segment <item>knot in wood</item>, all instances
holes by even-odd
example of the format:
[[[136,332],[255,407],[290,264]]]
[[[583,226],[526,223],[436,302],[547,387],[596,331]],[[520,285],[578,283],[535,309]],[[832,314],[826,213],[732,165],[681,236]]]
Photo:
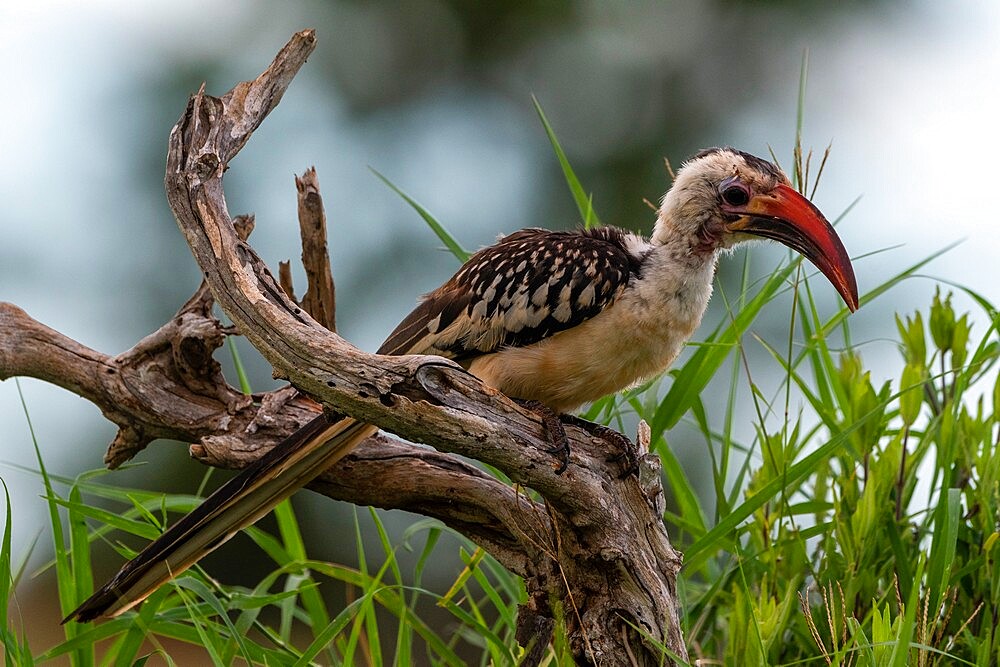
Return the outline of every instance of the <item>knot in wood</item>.
[[[426,392],[443,405],[448,405],[448,397],[453,394],[463,395],[463,390],[467,393],[469,389],[477,385],[482,388],[482,383],[463,368],[454,362],[443,358],[432,358],[435,360],[421,363],[413,376]]]
[[[173,361],[179,369],[186,370],[192,375],[208,378],[213,376],[219,371],[219,366],[213,357],[213,352],[223,344],[223,337],[217,322],[213,323],[205,320],[201,320],[181,329],[181,334],[173,343]]]
[[[192,167],[192,170],[198,178],[202,181],[208,180],[214,177],[217,173],[222,160],[215,152],[206,152],[199,156],[195,161]]]

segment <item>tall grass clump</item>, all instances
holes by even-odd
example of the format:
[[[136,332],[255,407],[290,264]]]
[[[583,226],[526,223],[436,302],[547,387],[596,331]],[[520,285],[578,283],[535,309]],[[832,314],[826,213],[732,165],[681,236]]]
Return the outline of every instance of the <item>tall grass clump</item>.
[[[770,401],[756,393],[759,414],[779,417],[758,421],[751,442],[739,443],[701,420],[692,420],[722,459],[742,459],[734,484],[723,470],[714,471],[716,509],[711,521],[680,469],[668,470],[680,509],[666,516],[672,535],[687,535],[683,609],[693,654],[742,665],[794,664],[813,661],[842,665],[992,664],[1000,645],[993,636],[998,598],[996,559],[998,496],[997,408],[1000,401],[1000,383],[985,381],[997,370],[996,309],[979,299],[989,325],[983,335],[973,337],[968,313],[957,317],[950,297],[937,294],[928,310],[895,317],[901,361],[896,379],[875,383],[858,348],[849,345],[833,352],[827,342],[838,318],[819,320],[810,298],[797,301],[797,313],[802,332],[791,355],[758,338],[805,404],[790,411],[782,393]],[[709,415],[714,406],[703,404],[698,409]]]

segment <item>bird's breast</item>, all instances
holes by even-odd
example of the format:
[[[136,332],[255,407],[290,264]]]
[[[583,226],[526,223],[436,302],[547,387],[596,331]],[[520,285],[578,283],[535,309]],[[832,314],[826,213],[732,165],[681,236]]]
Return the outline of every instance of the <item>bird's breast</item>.
[[[665,370],[675,358],[700,322],[710,291],[710,282],[703,294],[689,295],[682,290],[660,295],[655,304],[639,291],[627,292],[611,306],[586,322],[528,346],[508,348],[474,359],[468,368],[471,372],[488,384],[515,398],[540,401],[557,412],[566,412],[611,393],[624,389]]]

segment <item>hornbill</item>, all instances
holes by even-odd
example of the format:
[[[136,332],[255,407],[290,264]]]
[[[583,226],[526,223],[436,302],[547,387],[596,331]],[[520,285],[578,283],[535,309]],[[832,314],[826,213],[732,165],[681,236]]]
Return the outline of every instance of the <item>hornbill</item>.
[[[568,411],[665,371],[699,324],[710,297],[718,256],[738,243],[760,237],[776,240],[808,258],[829,280],[852,312],[858,308],[857,286],[848,254],[831,225],[811,202],[796,192],[783,172],[772,163],[733,148],[714,148],[702,151],[684,164],[663,200],[650,239],[612,227],[572,231],[520,230],[475,253],[450,280],[424,297],[377,351],[381,354],[432,354],[454,359],[487,384],[508,395],[551,411],[549,416]],[[66,618],[82,622],[123,613],[323,472],[378,428],[350,418],[323,413],[220,488],[202,504],[163,533]]]

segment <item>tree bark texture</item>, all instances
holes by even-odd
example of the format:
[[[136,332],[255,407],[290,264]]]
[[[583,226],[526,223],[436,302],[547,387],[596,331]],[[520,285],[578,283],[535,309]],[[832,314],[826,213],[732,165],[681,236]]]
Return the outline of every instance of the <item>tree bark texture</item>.
[[[364,354],[335,334],[335,300],[326,243],[325,218],[314,169],[296,179],[304,262],[309,283],[301,304],[296,301],[287,268],[277,280],[247,241],[254,222],[251,216],[229,217],[222,180],[230,162],[274,107],[316,44],[313,30],[298,32],[257,79],[239,84],[220,98],[196,92],[170,135],[165,183],[170,206],[204,276],[204,284],[170,321],[125,353],[112,357],[85,347],[36,321],[15,305],[0,302],[0,380],[19,375],[36,377],[64,387],[96,404],[120,428],[104,459],[112,469],[134,456],[155,439],[165,438],[191,442],[190,454],[207,465],[242,468],[312,418],[323,405],[373,423],[415,445],[382,433],[369,439],[310,486],[330,498],[433,516],[464,534],[525,580],[530,599],[520,610],[518,641],[529,647],[524,662],[537,661],[551,637],[555,608],[562,610],[574,655],[580,662],[604,665],[669,665],[661,647],[686,660],[687,654],[678,621],[675,579],[682,559],[671,546],[661,518],[663,504],[658,458],[645,452],[640,458],[640,473],[622,478],[622,465],[612,460],[613,446],[579,428],[566,426],[572,454],[566,472],[556,475],[541,418],[483,384],[454,363],[435,357]],[[227,384],[213,355],[228,333],[244,334],[291,387],[247,396]],[[475,459],[501,470],[515,483],[509,486],[462,459]],[[227,331],[211,313],[217,302],[234,324]]]

